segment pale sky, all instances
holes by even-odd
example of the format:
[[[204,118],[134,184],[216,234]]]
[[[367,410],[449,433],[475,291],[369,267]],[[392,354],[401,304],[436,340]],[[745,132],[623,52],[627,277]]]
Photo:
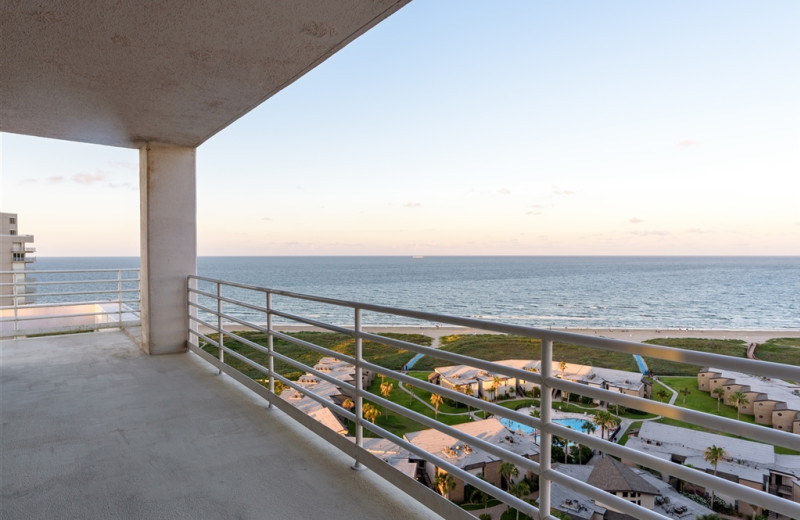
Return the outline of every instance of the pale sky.
[[[197,149],[199,255],[800,255],[800,1],[777,1],[472,1],[417,0]],[[2,134],[0,210],[19,213],[20,232],[34,234],[39,256],[139,256],[138,151]]]

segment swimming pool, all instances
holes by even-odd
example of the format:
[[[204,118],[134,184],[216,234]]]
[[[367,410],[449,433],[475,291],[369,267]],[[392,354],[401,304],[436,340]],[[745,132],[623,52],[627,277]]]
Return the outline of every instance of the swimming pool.
[[[553,422],[573,429],[578,431],[582,431],[582,425],[585,423],[592,423],[588,420],[579,418],[562,418],[560,419],[553,419]],[[499,418],[500,422],[506,427],[515,432],[519,430],[526,434],[532,434],[535,428],[504,418]]]

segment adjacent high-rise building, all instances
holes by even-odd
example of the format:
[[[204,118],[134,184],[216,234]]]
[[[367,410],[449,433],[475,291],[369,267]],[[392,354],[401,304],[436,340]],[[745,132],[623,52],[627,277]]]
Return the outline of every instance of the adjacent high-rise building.
[[[0,212],[0,284],[0,306],[19,305],[27,303],[30,290],[25,285],[27,265],[35,261],[33,254],[36,249],[28,245],[34,241],[33,235],[23,235],[18,232],[18,221],[17,214]],[[5,285],[16,281],[16,285]]]

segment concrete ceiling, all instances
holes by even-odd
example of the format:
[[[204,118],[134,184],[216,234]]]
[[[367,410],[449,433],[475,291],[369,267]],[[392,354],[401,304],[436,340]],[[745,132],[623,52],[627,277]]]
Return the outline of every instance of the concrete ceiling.
[[[194,148],[241,117],[410,1],[404,0],[188,0],[150,1],[110,0],[102,2],[87,0],[58,0],[43,2],[4,0],[0,5],[0,131],[124,147],[137,147],[149,140]]]

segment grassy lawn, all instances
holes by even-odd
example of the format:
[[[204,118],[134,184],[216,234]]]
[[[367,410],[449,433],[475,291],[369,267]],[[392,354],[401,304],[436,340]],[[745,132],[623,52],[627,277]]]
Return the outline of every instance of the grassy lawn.
[[[719,414],[717,410],[717,399],[709,394],[698,389],[696,378],[688,377],[664,377],[660,380],[677,391],[686,388],[691,392],[686,398],[686,405],[683,404],[683,395],[679,395],[675,402],[676,406],[683,407],[733,419],[737,418],[736,408],[721,401]],[[701,431],[707,431],[705,428],[670,418],[662,418],[658,422],[689,429]],[[741,413],[739,421],[755,424],[754,416]],[[796,455],[800,453],[786,448],[775,447],[775,452],[781,454],[791,454]],[[713,432],[718,434],[741,438],[724,432]]]
[[[434,418],[436,413],[424,404],[430,404],[431,393],[420,389],[415,389],[414,394],[425,402],[423,403],[416,399],[412,399],[410,395],[401,389],[397,380],[386,377],[383,381],[391,383],[393,387],[388,397],[391,401],[421,414]],[[376,405],[381,412],[380,417],[376,420],[375,424],[401,437],[406,433],[428,428],[413,420],[391,411],[387,412],[382,406]],[[449,404],[445,401],[439,407],[438,421],[450,425],[458,424],[470,421],[467,412],[467,407],[463,405],[456,407]],[[369,392],[382,397],[380,387],[383,380],[377,376],[368,389]]]
[[[401,369],[415,354],[407,350],[390,347],[369,341],[363,341],[363,354],[365,359],[381,366],[395,370]],[[295,332],[291,336],[346,355],[354,355],[354,339],[348,335],[330,332],[309,332]],[[315,351],[278,338],[274,340],[274,350],[309,366],[313,366],[324,356]],[[237,341],[225,338],[225,346],[264,366],[268,363],[267,355]],[[418,334],[407,334],[387,333],[383,336],[425,346],[432,345],[432,338]],[[262,378],[263,374],[230,356],[229,355],[225,362],[253,379]],[[276,372],[294,381],[304,373],[287,363],[276,360],[275,365]],[[263,346],[267,346],[267,335],[260,332],[241,332],[240,336]],[[218,348],[207,344],[203,349],[216,357]],[[216,335],[212,335],[211,339],[216,339]]]
[[[491,361],[510,359],[541,359],[541,342],[537,339],[526,338],[521,336],[490,334],[479,334],[477,335],[454,335],[441,338],[439,349]],[[562,361],[622,370],[638,371],[632,355],[614,352],[601,352],[597,350],[564,343],[555,342],[553,359],[558,362]],[[415,365],[417,369],[431,371],[438,366],[449,366],[450,362],[426,356]]]
[[[648,340],[644,342],[688,350],[698,351],[744,358],[746,356],[747,344],[740,340],[729,340],[686,338],[664,338],[655,340]],[[649,369],[656,375],[665,376],[696,376],[699,367],[695,365],[647,357],[644,357]]]
[[[800,366],[800,338],[774,338],[758,346],[755,353],[756,357],[761,360],[792,365]]]

